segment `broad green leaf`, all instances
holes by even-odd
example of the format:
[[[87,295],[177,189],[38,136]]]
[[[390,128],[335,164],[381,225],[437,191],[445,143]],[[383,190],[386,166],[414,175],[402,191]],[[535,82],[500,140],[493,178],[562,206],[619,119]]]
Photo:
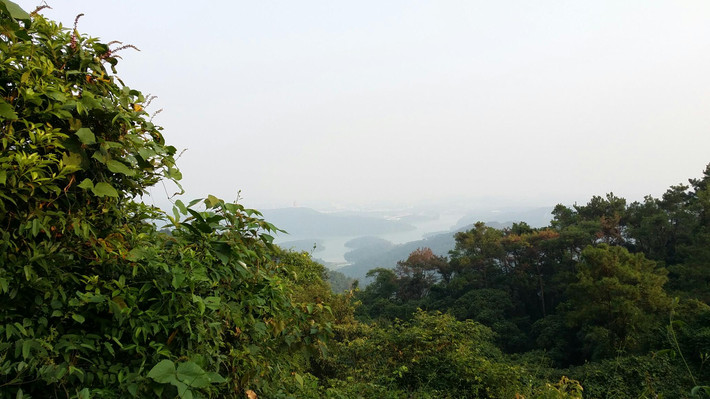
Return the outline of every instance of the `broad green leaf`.
[[[94,185],[92,181],[90,179],[86,178],[77,186],[79,187],[86,190],[90,189],[92,190],[94,189]]]
[[[220,306],[221,300],[219,296],[208,296],[204,298],[204,300],[205,306],[209,309],[214,310],[218,310]]]
[[[137,247],[132,249],[131,249],[128,254],[127,259],[131,261],[137,261],[145,258],[148,253],[144,248]]]
[[[96,143],[96,139],[94,133],[88,128],[81,128],[75,133],[78,137],[82,144],[89,145],[94,144]]]
[[[139,385],[135,383],[132,384],[129,384],[127,387],[128,392],[134,397],[137,397]]]
[[[189,361],[188,362],[180,363],[177,368],[177,378],[189,386],[197,388],[207,387],[210,383],[210,380],[205,371],[196,363]]]
[[[109,170],[114,173],[120,173],[128,176],[132,176],[135,175],[135,172],[127,166],[121,162],[116,160],[109,160],[106,164]]]
[[[78,167],[81,165],[82,161],[82,157],[80,154],[76,153],[65,153],[62,158],[63,163],[67,166],[73,166]]]
[[[8,0],[0,0],[2,2],[12,18],[19,20],[23,20],[28,21],[32,19],[29,14],[23,10],[20,6],[13,2]]]
[[[146,147],[142,147],[144,148],[139,149],[138,153],[144,160],[148,160],[152,157],[157,155],[157,154],[152,148]]]
[[[225,383],[226,381],[220,374],[213,372],[207,372],[207,376],[211,382],[212,383]]]
[[[204,314],[206,308],[203,300],[200,296],[192,294],[192,299],[193,303],[196,303],[199,311],[201,315]]]
[[[79,314],[73,314],[72,317],[74,320],[81,324],[84,323],[85,319],[84,316],[83,316]]]
[[[108,183],[104,182],[98,182],[92,190],[95,195],[102,197],[104,196],[118,198],[118,193],[115,188]]]
[[[6,184],[6,182],[7,174],[5,170],[0,170],[0,184]]]
[[[174,271],[172,279],[171,284],[175,289],[181,288],[186,276],[184,273],[179,273]]]
[[[187,213],[187,209],[183,202],[179,199],[175,201],[175,205],[183,215],[186,215]]]
[[[152,368],[148,373],[148,377],[154,380],[159,383],[169,383],[173,384],[177,383],[175,365],[171,360],[166,359],[161,361]]]
[[[108,154],[103,153],[100,151],[95,151],[92,156],[92,158],[103,164],[107,164],[107,163],[110,159],[108,155]]]
[[[49,90],[44,94],[48,97],[57,101],[64,102],[66,101],[66,96],[62,93],[57,91],[51,90]]]
[[[207,208],[212,208],[216,206],[220,201],[218,198],[212,195],[208,195],[208,196],[205,200],[205,204],[209,207]]]
[[[11,105],[3,100],[0,99],[0,117],[6,119],[13,120],[18,118],[18,116]]]
[[[178,381],[178,382],[175,383],[176,387],[177,385],[178,395],[181,399],[193,399],[193,395],[192,392],[186,384]]]
[[[301,387],[302,388],[303,388],[304,382],[302,376],[297,373],[294,373],[294,377]]]
[[[182,175],[178,168],[174,167],[169,167],[167,171],[166,172],[166,177],[170,179],[180,180],[182,179]]]

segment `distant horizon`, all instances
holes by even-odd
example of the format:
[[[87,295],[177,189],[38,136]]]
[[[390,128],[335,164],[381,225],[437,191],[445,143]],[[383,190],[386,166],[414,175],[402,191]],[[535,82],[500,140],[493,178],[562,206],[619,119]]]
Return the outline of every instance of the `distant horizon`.
[[[233,201],[241,189],[242,203],[253,208],[284,207],[298,204],[315,208],[405,206],[463,202],[525,206],[584,203],[593,196],[610,193],[638,202],[646,195],[660,196],[666,188],[699,176],[710,161],[710,73],[710,2],[696,0],[647,2],[642,0],[551,3],[500,2],[368,1],[355,3],[214,1],[197,13],[192,5],[131,0],[116,2],[63,0],[40,12],[71,29],[79,12],[78,31],[106,42],[116,40],[137,46],[142,51],[122,50],[117,75],[130,87],[158,97],[146,109],[164,129],[165,140],[183,153],[178,161],[188,199],[213,195]],[[177,190],[158,186],[151,190],[154,203],[168,206],[167,195]],[[25,10],[34,10],[38,1],[17,0]]]
[[[608,191],[591,194],[586,197],[579,196],[573,199],[571,195],[564,199],[545,199],[537,198],[532,200],[522,197],[497,197],[491,196],[469,197],[457,197],[422,200],[396,201],[391,200],[349,201],[344,199],[340,201],[332,200],[289,201],[284,199],[276,199],[256,201],[250,201],[248,196],[243,194],[238,197],[221,199],[231,202],[235,201],[249,208],[259,210],[268,210],[300,207],[313,209],[322,212],[353,211],[372,212],[411,209],[441,209],[446,206],[452,206],[456,209],[485,210],[493,210],[500,208],[505,210],[553,207],[559,204],[567,206],[584,205],[595,196],[605,196],[610,193],[625,199],[627,203],[642,202],[647,195],[658,199],[672,186],[680,184],[688,185],[688,178],[701,178],[702,172],[644,194],[632,193],[633,197],[616,191]],[[142,197],[143,201],[154,204],[162,208],[168,208],[172,206],[170,202],[179,199],[185,202],[213,194],[209,192],[200,196],[190,196],[189,192],[179,196],[175,196],[169,201],[165,195],[155,195],[155,192],[165,191],[159,182],[155,187],[151,188],[151,194]]]

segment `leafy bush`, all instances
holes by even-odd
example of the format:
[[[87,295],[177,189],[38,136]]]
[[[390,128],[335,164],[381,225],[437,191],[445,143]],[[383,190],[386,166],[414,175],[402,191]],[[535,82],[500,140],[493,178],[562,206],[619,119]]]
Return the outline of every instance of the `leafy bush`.
[[[336,335],[330,367],[338,370],[336,377],[341,380],[355,378],[354,382],[373,383],[393,391],[417,392],[422,396],[425,392],[435,397],[511,397],[524,386],[523,382],[526,374],[521,368],[507,364],[499,350],[492,344],[493,334],[490,329],[472,321],[459,322],[451,315],[418,311],[410,322],[397,321],[391,325],[380,326],[357,323],[337,326]]]
[[[117,49],[37,16],[30,16],[8,0],[1,0],[0,11],[0,304],[0,397],[182,397],[242,397],[248,388],[260,394],[274,391],[286,380],[300,379],[297,353],[320,348],[328,333],[324,319],[311,317],[305,304],[294,305],[291,300],[292,283],[283,267],[272,259],[277,250],[271,245],[273,226],[262,220],[257,212],[211,197],[185,205],[178,200],[172,215],[133,201],[161,179],[180,180],[174,158],[175,148],[165,144],[160,127],[154,125],[145,109],[151,101],[116,78]],[[156,223],[165,223],[170,228],[160,231]]]
[[[679,359],[675,359],[666,355],[626,356],[587,364],[569,369],[569,376],[580,381],[584,388],[585,396],[596,398],[631,398],[654,397],[681,398],[690,397],[690,391],[693,385],[689,375],[685,371]]]

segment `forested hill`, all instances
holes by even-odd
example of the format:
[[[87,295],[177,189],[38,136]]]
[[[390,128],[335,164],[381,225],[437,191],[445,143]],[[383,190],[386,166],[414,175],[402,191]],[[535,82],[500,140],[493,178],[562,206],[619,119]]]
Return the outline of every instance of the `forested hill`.
[[[707,382],[708,370],[704,366],[710,352],[710,171],[709,164],[701,178],[671,187],[659,198],[648,196],[641,202],[630,203],[612,194],[593,197],[586,205],[556,206],[550,226],[535,229],[522,222],[501,230],[478,222],[472,229],[454,234],[455,248],[447,257],[437,256],[426,247],[413,252],[393,269],[377,268],[368,273],[375,281],[355,296],[363,303],[357,313],[365,320],[409,320],[419,309],[448,313],[460,320],[475,320],[495,331],[497,346],[509,353],[542,354],[555,367],[571,369],[570,374],[586,381],[592,398],[606,396],[613,384],[639,384],[629,380],[635,374],[653,379],[652,373],[663,373],[669,381],[655,380],[653,390],[664,391],[669,384],[680,384],[679,380],[688,376]],[[666,361],[658,357],[667,348],[687,360],[688,366],[682,370],[672,370]],[[594,374],[613,363],[624,370],[612,382]],[[619,397],[632,397],[643,392],[640,388],[619,388]]]

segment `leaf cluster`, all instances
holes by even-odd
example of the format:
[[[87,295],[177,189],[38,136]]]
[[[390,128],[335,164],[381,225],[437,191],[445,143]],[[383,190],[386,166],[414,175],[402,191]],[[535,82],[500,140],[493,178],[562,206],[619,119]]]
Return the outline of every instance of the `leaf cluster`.
[[[9,0],[0,1],[0,304],[0,397],[242,397],[246,391],[268,394],[281,388],[282,382],[304,367],[303,358],[320,353],[329,334],[328,318],[316,315],[325,305],[292,300],[294,282],[278,257],[279,250],[272,244],[275,227],[263,220],[258,212],[212,197],[176,205],[171,215],[136,201],[160,179],[177,182],[181,176],[175,164],[175,148],[166,144],[159,126],[155,125],[146,110],[151,99],[125,85],[115,74],[116,48],[35,15],[31,17]]]

